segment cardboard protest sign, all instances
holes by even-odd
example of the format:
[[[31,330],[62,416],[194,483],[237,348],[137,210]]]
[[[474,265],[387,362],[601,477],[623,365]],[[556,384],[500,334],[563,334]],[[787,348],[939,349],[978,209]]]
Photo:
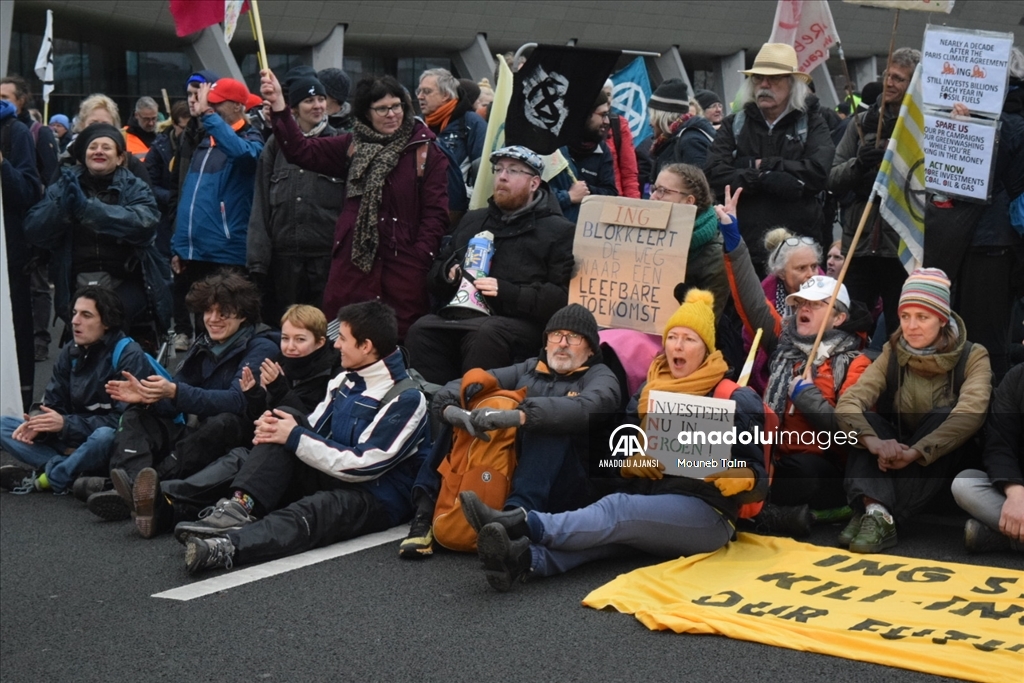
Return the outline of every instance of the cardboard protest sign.
[[[582,203],[577,221],[574,250],[578,271],[570,283],[569,302],[581,304],[593,313],[599,326],[622,328],[660,335],[665,323],[678,306],[673,294],[676,284],[684,280],[688,253],[696,212],[693,206],[619,197],[589,196]]]
[[[927,113],[924,115],[925,127],[925,186],[927,190],[944,194],[966,197],[983,201],[988,200],[993,161],[996,156],[996,123],[977,119],[965,120]]]
[[[924,105],[948,108],[959,102],[967,105],[972,114],[986,114],[998,116],[1002,108],[1008,81],[1008,67],[1014,34],[930,26],[925,30],[922,63],[925,78],[922,88]]]
[[[731,447],[738,440],[735,426],[735,400],[692,395],[653,390],[649,392],[645,429],[648,439],[647,456],[656,459],[665,466],[664,474],[700,478],[734,467],[747,467],[746,462],[731,460]],[[746,437],[753,437],[748,433],[744,433]]]

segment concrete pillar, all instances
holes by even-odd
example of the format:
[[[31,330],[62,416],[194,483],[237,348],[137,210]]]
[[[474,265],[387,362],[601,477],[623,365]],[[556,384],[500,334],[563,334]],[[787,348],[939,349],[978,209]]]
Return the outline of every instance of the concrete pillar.
[[[312,68],[318,72],[327,68],[343,68],[344,48],[344,37],[348,24],[340,23],[333,28],[324,41],[312,47]]]
[[[209,69],[221,77],[228,77],[245,82],[240,68],[229,48],[225,43],[223,29],[220,24],[214,24],[202,30],[194,41],[185,48],[186,55],[190,60],[193,70]]]
[[[859,92],[867,83],[878,81],[880,77],[879,68],[879,59],[874,55],[869,57],[855,60],[849,60],[848,64],[853,82],[855,90]]]
[[[8,76],[9,55],[11,41],[13,17],[15,0],[8,0],[0,3],[0,76]]]
[[[477,33],[473,43],[466,48],[452,55],[452,61],[455,68],[461,77],[470,79],[477,83],[485,77],[491,82],[495,80],[496,63],[487,42],[486,33]]]
[[[741,50],[736,53],[716,59],[714,80],[716,93],[722,98],[726,106],[727,113],[741,86],[745,77],[739,71],[746,69],[746,63],[745,50]]]
[[[820,66],[812,70],[811,74],[819,101],[822,107],[833,108],[839,103],[839,101],[833,80],[825,64],[821,64]]]
[[[672,78],[677,78],[683,81],[687,86],[692,96],[693,92],[693,87],[687,74],[677,46],[673,45],[670,49],[662,53],[660,57],[653,58],[654,73],[656,74],[657,83],[652,83],[652,86],[656,88],[659,83]]]

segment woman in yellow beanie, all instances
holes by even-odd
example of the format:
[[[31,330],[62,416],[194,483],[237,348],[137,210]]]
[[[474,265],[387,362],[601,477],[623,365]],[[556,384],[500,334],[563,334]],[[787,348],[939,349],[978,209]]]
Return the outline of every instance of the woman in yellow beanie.
[[[640,456],[627,457],[618,491],[587,507],[570,512],[551,514],[519,509],[502,512],[474,504],[478,536],[478,550],[488,582],[499,591],[507,591],[518,581],[533,577],[557,575],[586,562],[640,550],[657,557],[670,558],[715,551],[732,539],[741,504],[762,501],[768,488],[761,447],[750,438],[745,446],[738,441],[731,448],[731,458],[746,465],[722,471],[703,480],[681,476],[664,476],[664,466],[649,466],[650,457]],[[663,334],[664,352],[655,358],[649,370],[647,381],[633,400],[630,411],[642,426],[646,426],[649,391],[655,390],[711,397],[728,369],[720,351],[716,350],[712,293],[701,290],[690,290],[680,308],[670,317]],[[729,397],[735,401],[735,426],[737,434],[764,429],[763,403],[751,389],[737,388]]]

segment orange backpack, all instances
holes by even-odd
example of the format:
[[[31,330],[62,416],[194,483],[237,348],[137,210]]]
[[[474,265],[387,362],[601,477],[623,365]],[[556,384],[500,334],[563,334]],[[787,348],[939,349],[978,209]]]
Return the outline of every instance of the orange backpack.
[[[454,428],[452,449],[438,467],[441,478],[441,486],[434,511],[433,530],[435,539],[443,546],[452,550],[469,552],[476,550],[477,532],[470,526],[461,509],[459,493],[463,491],[474,491],[485,504],[496,509],[502,509],[509,494],[511,479],[517,463],[516,450],[516,428],[509,428],[489,432],[489,443],[476,438],[460,428]],[[527,394],[526,387],[513,391],[501,389],[493,375],[479,368],[468,371],[463,378],[460,393],[462,407],[468,410],[483,407],[499,410],[516,409]],[[465,396],[466,388],[475,383],[481,384],[482,388],[468,402]]]
[[[730,399],[735,391],[741,387],[736,382],[724,378],[716,387],[714,391],[714,398],[721,399]],[[767,433],[778,434],[780,423],[779,417],[774,410],[762,401],[764,410],[765,422],[764,431]],[[759,514],[765,502],[761,501],[754,503],[747,503],[740,506],[738,517],[744,519],[751,519]],[[773,445],[763,445],[764,469],[768,476],[769,487],[772,481],[774,473],[774,461],[772,455]]]

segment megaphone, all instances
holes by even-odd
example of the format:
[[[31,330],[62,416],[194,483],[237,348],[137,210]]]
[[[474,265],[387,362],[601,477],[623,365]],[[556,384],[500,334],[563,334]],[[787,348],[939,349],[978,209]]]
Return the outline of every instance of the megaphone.
[[[473,283],[476,278],[487,277],[494,250],[493,235],[490,231],[484,231],[474,236],[468,243],[462,267],[462,276],[459,288],[451,301],[441,311],[442,316],[451,319],[460,319],[492,314],[483,296],[476,288]]]

